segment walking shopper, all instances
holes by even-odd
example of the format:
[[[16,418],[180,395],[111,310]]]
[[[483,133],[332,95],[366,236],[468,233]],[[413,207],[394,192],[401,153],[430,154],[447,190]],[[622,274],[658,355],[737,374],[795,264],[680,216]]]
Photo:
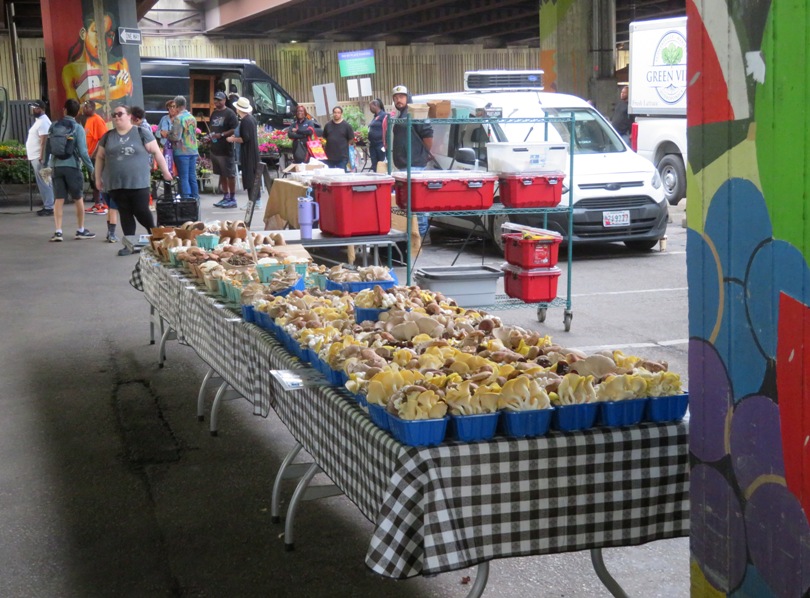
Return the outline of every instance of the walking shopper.
[[[77,119],[85,129],[88,153],[92,161],[93,159],[98,142],[107,131],[107,125],[102,117],[97,114],[94,100],[86,100],[82,106],[82,115]],[[93,206],[87,209],[85,213],[104,215],[108,213],[107,206],[101,201],[100,192],[95,188],[94,177],[89,178],[91,188],[93,193]]]
[[[69,99],[64,103],[63,118],[53,123],[50,127],[46,146],[44,162],[52,167],[52,181],[55,199],[54,204],[54,214],[55,230],[50,242],[63,242],[62,226],[64,202],[67,197],[75,200],[77,219],[77,230],[74,239],[89,239],[96,236],[84,227],[85,215],[83,197],[84,178],[81,169],[81,162],[85,164],[90,175],[93,175],[94,168],[87,151],[86,138],[84,128],[75,120],[80,108],[78,100]]]
[[[174,101],[178,114],[173,120],[171,133],[169,137],[173,143],[173,152],[175,163],[177,167],[181,196],[185,198],[199,198],[196,168],[198,157],[198,143],[196,135],[196,120],[188,111],[185,96],[176,96]]]
[[[38,100],[28,105],[35,119],[28,131],[26,143],[26,154],[34,173],[40,195],[44,206],[37,212],[37,216],[51,216],[54,212],[54,201],[53,188],[50,182],[45,182],[40,171],[46,166],[43,160],[49,129],[52,123],[50,119],[45,112],[45,102]]]
[[[100,141],[97,151],[95,177],[97,187],[109,193],[120,214],[122,231],[125,236],[134,235],[136,231],[136,219],[149,233],[154,226],[152,214],[149,207],[151,164],[153,158],[157,163],[166,181],[171,181],[172,177],[158,144],[151,132],[131,122],[129,109],[123,105],[115,108],[112,114],[113,128]],[[132,252],[125,247],[117,252],[121,257]]]

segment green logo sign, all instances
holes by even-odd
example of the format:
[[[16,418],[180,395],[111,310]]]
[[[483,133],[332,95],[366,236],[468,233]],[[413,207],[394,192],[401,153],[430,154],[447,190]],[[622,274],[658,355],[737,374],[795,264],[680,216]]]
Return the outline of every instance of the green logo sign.
[[[374,49],[361,50],[346,52],[339,52],[338,55],[340,74],[343,77],[351,77],[360,75],[375,74]]]

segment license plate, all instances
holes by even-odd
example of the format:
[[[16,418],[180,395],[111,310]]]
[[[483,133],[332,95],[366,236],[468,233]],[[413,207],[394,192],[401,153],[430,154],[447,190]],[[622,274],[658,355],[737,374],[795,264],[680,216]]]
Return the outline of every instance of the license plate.
[[[630,214],[629,210],[623,210],[621,211],[611,211],[603,212],[603,226],[606,228],[613,227],[630,226]]]

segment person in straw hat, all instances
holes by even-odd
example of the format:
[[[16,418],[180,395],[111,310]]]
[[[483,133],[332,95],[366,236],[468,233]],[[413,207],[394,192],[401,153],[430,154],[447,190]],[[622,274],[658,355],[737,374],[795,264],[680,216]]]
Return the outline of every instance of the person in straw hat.
[[[240,119],[239,136],[233,135],[227,138],[228,142],[240,144],[239,154],[243,188],[247,191],[249,197],[251,197],[255,176],[260,161],[258,144],[257,125],[252,113],[253,109],[248,98],[240,97],[233,105]]]

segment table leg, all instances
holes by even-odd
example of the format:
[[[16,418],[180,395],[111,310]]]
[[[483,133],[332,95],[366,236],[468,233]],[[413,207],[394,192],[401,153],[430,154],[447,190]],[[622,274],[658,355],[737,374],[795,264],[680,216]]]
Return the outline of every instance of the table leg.
[[[218,375],[213,368],[209,368],[203,379],[198,393],[197,404],[197,417],[198,421],[204,421],[204,393],[207,383],[213,378],[218,377]]]
[[[474,583],[466,597],[467,598],[478,598],[482,595],[488,581],[489,567],[489,562],[487,561],[478,565]]]
[[[176,335],[172,336],[174,331],[171,327],[167,325],[161,337],[159,348],[159,359],[158,364],[159,368],[164,368],[164,362],[166,359],[166,343],[168,340],[172,340],[176,339]]]
[[[307,471],[298,484],[293,494],[287,511],[284,536],[285,548],[286,551],[294,551],[293,529],[296,511],[298,506],[301,501],[308,486],[314,477],[320,470],[318,464],[312,463]]]
[[[273,486],[271,501],[271,521],[274,523],[280,523],[280,518],[279,508],[281,485],[282,479],[285,479],[285,472],[303,447],[297,441],[293,448],[288,453],[283,460],[281,465],[276,475]]]
[[[601,548],[590,549],[591,558],[594,569],[600,580],[614,598],[628,598],[628,596],[620,585],[611,575],[607,569],[604,562]]]
[[[228,386],[227,382],[223,381],[217,390],[211,410],[209,431],[210,431],[211,436],[218,436],[218,412],[219,406]]]

